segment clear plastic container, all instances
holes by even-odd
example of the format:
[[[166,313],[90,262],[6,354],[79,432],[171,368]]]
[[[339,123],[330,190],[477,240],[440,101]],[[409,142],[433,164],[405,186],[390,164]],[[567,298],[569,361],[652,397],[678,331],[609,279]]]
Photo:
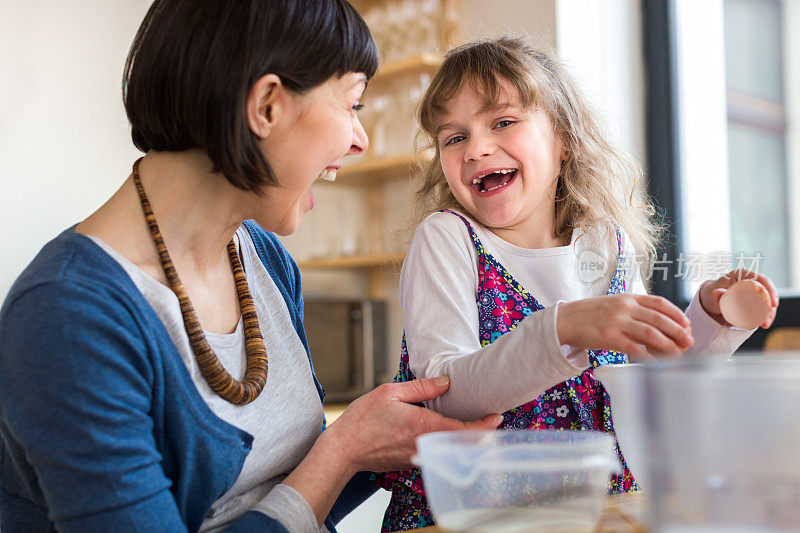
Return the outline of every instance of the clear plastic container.
[[[638,365],[627,368],[595,370],[595,376],[603,382],[611,397],[613,417],[621,449],[635,477],[640,480],[652,503],[656,531],[668,532],[689,531],[800,531],[800,352],[778,359],[768,359],[758,356],[738,356],[727,362],[709,363],[686,361]]]
[[[431,433],[418,438],[415,462],[422,469],[424,486],[429,505],[439,526],[452,531],[488,532],[568,532],[593,531],[604,508],[610,474],[618,469],[611,436],[604,433],[585,431],[475,431]]]
[[[640,489],[646,490],[651,486],[650,475],[650,456],[648,452],[646,416],[646,404],[643,400],[645,394],[644,364],[616,364],[600,366],[594,369],[594,377],[600,381],[608,393],[611,401],[612,418],[620,449],[632,474]]]

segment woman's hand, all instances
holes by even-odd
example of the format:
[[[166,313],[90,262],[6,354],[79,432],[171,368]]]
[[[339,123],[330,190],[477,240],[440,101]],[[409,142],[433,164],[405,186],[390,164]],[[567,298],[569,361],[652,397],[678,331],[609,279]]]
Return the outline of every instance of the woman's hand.
[[[627,294],[616,294],[560,304],[558,309],[557,332],[560,343],[578,348],[615,350],[628,354],[632,359],[646,360],[658,355],[678,357],[694,344],[690,323],[681,310],[664,298],[658,296]]]
[[[282,483],[298,491],[310,505],[319,525],[323,522],[345,484],[359,471],[388,471],[412,467],[411,457],[416,451],[416,436],[435,431],[467,429],[494,430],[502,421],[502,415],[491,415],[479,421],[465,423],[445,417],[431,410],[409,404],[436,398],[449,389],[449,377],[443,376],[435,379],[422,379],[403,383],[385,384],[354,401],[334,423],[322,433],[306,457]]]
[[[699,288],[699,300],[702,307],[714,320],[723,325],[728,325],[721,313],[719,302],[722,295],[736,282],[747,279],[753,280],[761,284],[769,294],[771,307],[770,312],[760,327],[769,328],[774,321],[779,303],[779,299],[776,288],[770,278],[746,269],[736,269],[715,280],[706,282]]]
[[[432,379],[422,379],[401,383],[384,384],[350,404],[343,413],[323,434],[336,442],[335,448],[354,473],[363,470],[381,472],[412,467],[411,457],[416,451],[416,437],[425,433],[437,431],[474,429],[479,430],[494,430],[503,420],[499,413],[474,422],[463,422],[443,416],[431,410],[410,404],[436,398],[449,389],[449,379],[446,375]]]

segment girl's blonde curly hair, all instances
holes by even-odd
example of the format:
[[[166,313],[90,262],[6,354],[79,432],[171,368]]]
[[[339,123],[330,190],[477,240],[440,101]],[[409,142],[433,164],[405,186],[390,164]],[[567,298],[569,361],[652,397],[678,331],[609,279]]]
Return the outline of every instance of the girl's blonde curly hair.
[[[434,155],[431,160],[419,163],[423,185],[416,191],[414,226],[418,225],[428,214],[446,208],[462,209],[449,188],[442,169],[436,134],[437,120],[445,111],[445,105],[466,84],[484,98],[485,109],[495,107],[503,95],[503,82],[514,88],[524,109],[541,108],[548,116],[567,154],[558,177],[556,188],[554,238],[568,242],[574,229],[580,227],[585,233],[592,229],[611,228],[615,221],[626,231],[634,246],[639,260],[649,265],[663,228],[656,220],[653,203],[636,187],[643,174],[641,168],[633,158],[610,141],[597,115],[554,54],[534,49],[522,38],[502,37],[463,45],[447,53],[420,102],[417,113],[421,127],[416,140],[417,151],[427,150]]]

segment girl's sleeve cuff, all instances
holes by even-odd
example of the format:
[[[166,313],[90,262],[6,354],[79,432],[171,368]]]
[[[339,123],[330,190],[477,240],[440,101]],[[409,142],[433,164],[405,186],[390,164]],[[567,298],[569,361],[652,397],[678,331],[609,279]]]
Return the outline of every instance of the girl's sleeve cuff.
[[[589,367],[589,361],[587,351],[583,349],[573,347],[568,344],[561,344],[557,332],[558,309],[561,304],[566,302],[563,300],[558,300],[553,306],[554,310],[552,327],[553,335],[559,345],[560,351],[564,358],[564,361],[578,373]]]
[[[685,315],[690,320],[692,328],[692,335],[696,342],[687,352],[685,356],[707,359],[727,359],[756,329],[747,330],[734,327],[721,325],[704,310],[699,300],[699,289],[686,309]]]

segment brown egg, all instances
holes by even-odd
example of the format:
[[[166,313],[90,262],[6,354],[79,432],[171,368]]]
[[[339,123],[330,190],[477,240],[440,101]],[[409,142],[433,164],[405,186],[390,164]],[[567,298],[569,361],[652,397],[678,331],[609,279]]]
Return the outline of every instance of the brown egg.
[[[750,279],[739,281],[732,285],[722,296],[719,303],[721,312],[725,320],[733,326],[744,329],[752,329],[758,327],[767,317],[771,308],[770,296],[766,289],[759,283]]]

